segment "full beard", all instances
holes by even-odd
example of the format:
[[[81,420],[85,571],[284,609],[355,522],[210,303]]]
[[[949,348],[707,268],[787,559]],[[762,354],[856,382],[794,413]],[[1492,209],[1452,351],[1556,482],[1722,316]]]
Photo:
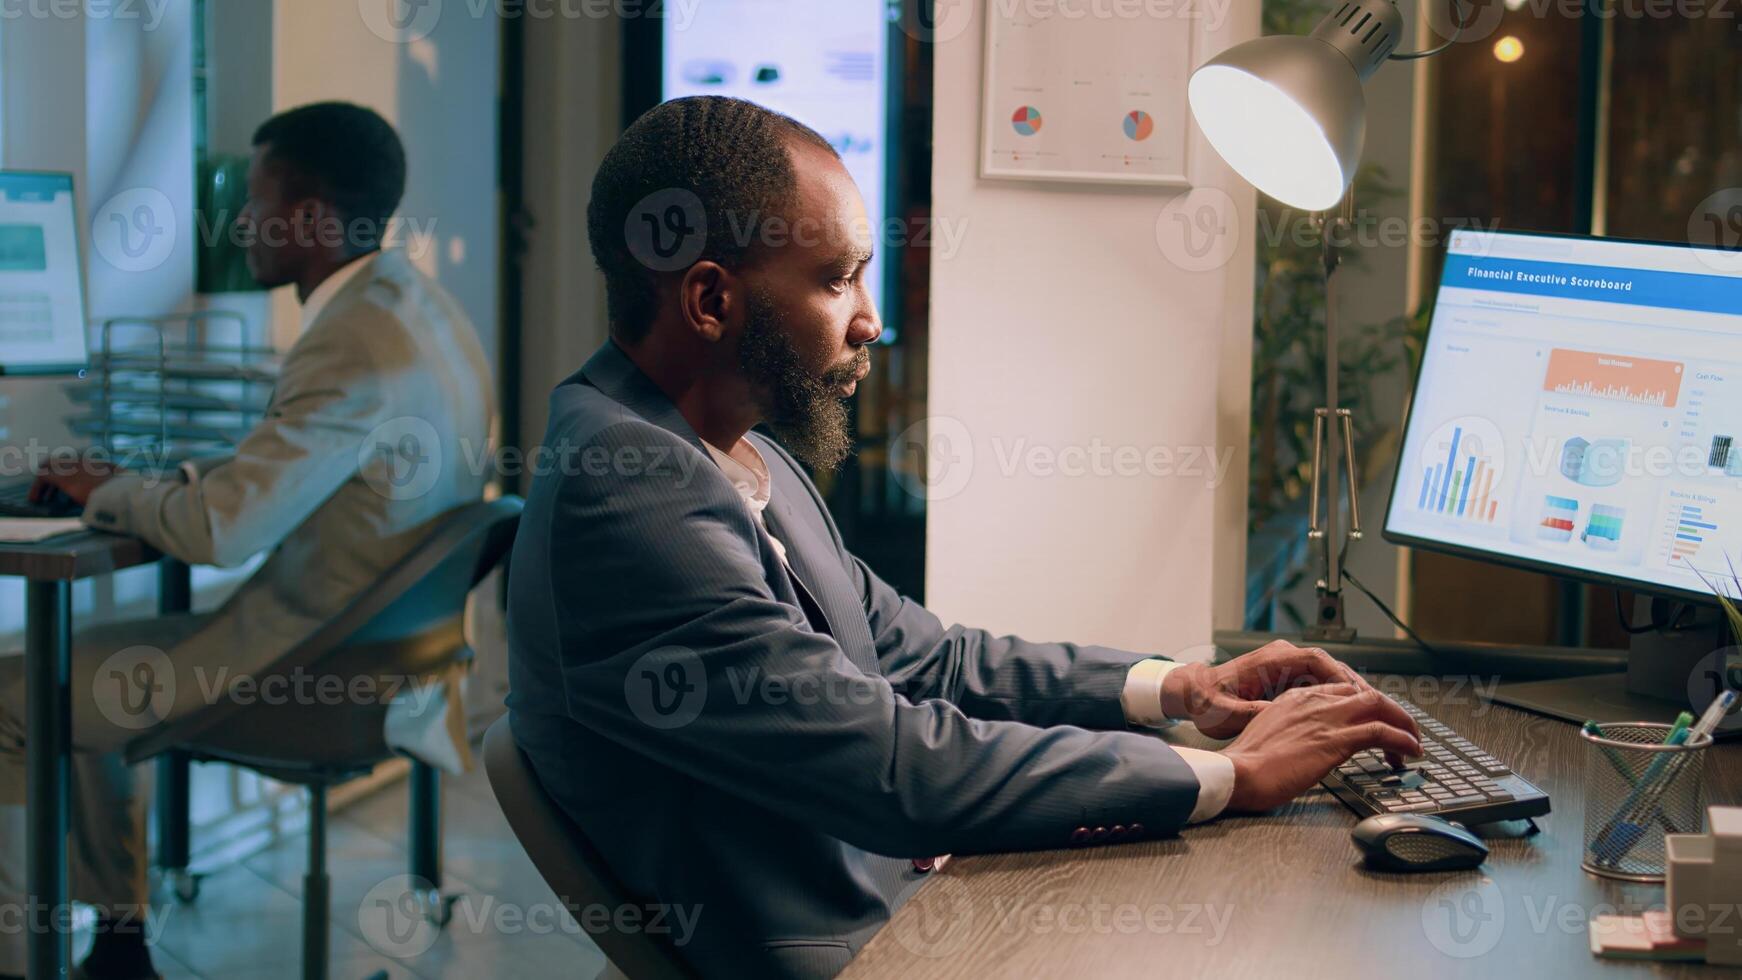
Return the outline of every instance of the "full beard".
[[[767,392],[768,403],[763,406],[765,420],[784,446],[799,460],[816,471],[832,471],[852,454],[853,440],[847,404],[839,389],[855,380],[869,353],[862,348],[852,364],[835,367],[818,376],[809,370],[782,325],[783,316],[765,294],[751,290],[747,322],[739,351],[740,365],[748,379]]]

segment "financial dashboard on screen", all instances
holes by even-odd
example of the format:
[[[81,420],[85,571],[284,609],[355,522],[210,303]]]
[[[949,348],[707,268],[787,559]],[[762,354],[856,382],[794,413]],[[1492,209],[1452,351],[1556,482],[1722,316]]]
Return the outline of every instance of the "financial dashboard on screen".
[[[30,373],[80,369],[86,362],[85,308],[79,257],[72,178],[65,174],[0,171],[0,373]]]
[[[1703,579],[1730,578],[1729,557],[1742,569],[1742,253],[1653,243],[1461,230],[1452,235],[1408,420],[1385,526],[1387,539],[1653,592],[1710,595]]]

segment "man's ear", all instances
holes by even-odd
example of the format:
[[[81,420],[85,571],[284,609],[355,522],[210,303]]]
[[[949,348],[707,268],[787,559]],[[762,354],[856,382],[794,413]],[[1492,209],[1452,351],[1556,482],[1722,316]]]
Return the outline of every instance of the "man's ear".
[[[327,227],[333,214],[327,203],[316,197],[307,197],[295,202],[289,213],[293,226],[292,233],[295,237],[287,245],[323,246],[333,244],[334,230]],[[336,232],[342,238],[343,232],[342,225]]]
[[[704,341],[717,342],[736,326],[743,315],[745,286],[737,276],[716,262],[702,261],[691,266],[683,275],[679,288],[679,311],[686,326]]]

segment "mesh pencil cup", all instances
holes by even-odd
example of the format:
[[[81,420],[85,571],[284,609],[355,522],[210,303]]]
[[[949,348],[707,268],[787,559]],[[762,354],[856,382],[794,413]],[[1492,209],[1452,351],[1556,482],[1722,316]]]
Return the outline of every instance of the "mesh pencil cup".
[[[1713,743],[1710,735],[1691,737],[1682,745],[1663,745],[1671,729],[1670,725],[1642,722],[1620,722],[1602,725],[1603,737],[1580,731],[1586,746],[1584,791],[1585,803],[1583,869],[1599,876],[1657,883],[1664,879],[1666,865],[1665,834],[1696,833],[1701,829],[1705,802],[1704,771],[1707,748]]]

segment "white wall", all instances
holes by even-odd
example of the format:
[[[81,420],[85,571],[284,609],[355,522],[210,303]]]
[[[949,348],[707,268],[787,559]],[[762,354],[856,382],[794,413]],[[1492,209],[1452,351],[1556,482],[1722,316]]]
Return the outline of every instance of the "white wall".
[[[522,446],[534,447],[542,443],[551,389],[579,368],[608,335],[604,280],[596,269],[588,240],[586,216],[592,181],[602,159],[621,133],[621,23],[615,19],[578,17],[531,22],[525,32],[524,179],[525,208],[530,218],[522,290],[524,304],[521,372]]]
[[[0,164],[10,169],[50,169],[82,173],[84,168],[84,105],[86,85],[83,69],[86,43],[84,19],[23,18],[0,23],[0,117]],[[80,213],[85,213],[83,186],[78,186]],[[44,90],[55,92],[53,98],[43,98]]]
[[[933,215],[964,230],[955,255],[933,248],[929,410],[937,433],[951,427],[972,437],[974,470],[960,493],[934,475],[927,524],[927,604],[947,619],[1040,639],[1071,639],[1174,654],[1209,643],[1212,627],[1238,626],[1243,594],[1253,271],[1252,192],[1225,168],[1194,129],[1190,151],[1199,189],[1187,198],[1174,192],[980,180],[978,170],[982,44],[978,27],[936,47]],[[1204,475],[1065,476],[1022,465],[1006,476],[1005,463],[1024,440],[1027,446],[1185,450],[1207,446],[1233,462],[1218,485]],[[1219,204],[1238,213],[1224,225],[1223,262],[1194,272],[1157,238],[1158,221]],[[1258,0],[1237,0],[1223,23],[1200,44],[1198,60],[1258,33]]]
[[[403,39],[367,22],[357,0],[278,0],[274,6],[274,110],[283,110],[311,102],[336,99],[367,105],[396,126],[408,153],[408,186],[398,217],[410,258],[454,295],[478,329],[486,353],[494,359],[496,348],[498,235],[497,124],[499,28],[494,5],[484,5],[485,16],[471,16],[476,4],[447,4],[426,28],[420,19]],[[281,343],[291,339],[301,324],[293,292],[287,289],[275,296],[273,335]]]

